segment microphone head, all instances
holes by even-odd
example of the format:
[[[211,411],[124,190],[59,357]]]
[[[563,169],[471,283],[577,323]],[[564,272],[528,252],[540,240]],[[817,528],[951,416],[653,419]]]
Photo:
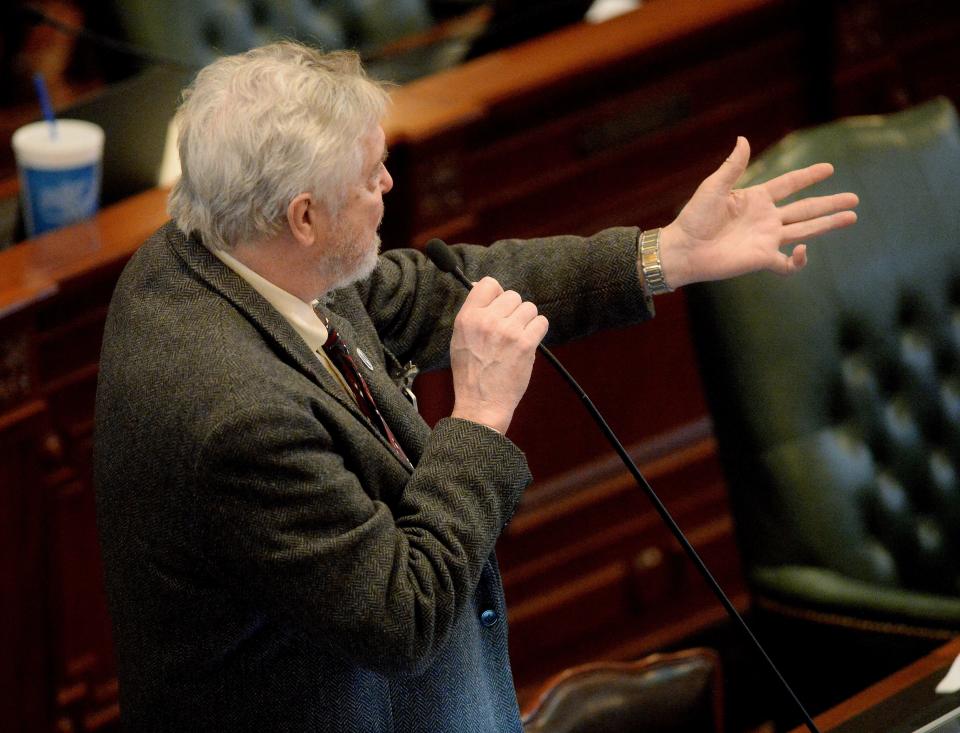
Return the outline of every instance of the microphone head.
[[[433,238],[426,243],[424,251],[427,256],[434,264],[439,269],[443,272],[450,273],[456,272],[460,265],[449,246],[441,240],[437,238]]]

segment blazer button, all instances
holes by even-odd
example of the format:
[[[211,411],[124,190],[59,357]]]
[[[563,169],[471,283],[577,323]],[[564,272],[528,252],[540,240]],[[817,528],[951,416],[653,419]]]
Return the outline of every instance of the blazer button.
[[[498,614],[493,609],[486,609],[480,615],[480,622],[485,627],[492,627],[498,620]]]

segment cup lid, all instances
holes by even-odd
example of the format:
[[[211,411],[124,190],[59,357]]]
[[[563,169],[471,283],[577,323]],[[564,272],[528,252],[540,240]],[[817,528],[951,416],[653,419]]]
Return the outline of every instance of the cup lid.
[[[18,164],[22,166],[54,169],[85,165],[98,160],[102,155],[104,140],[104,130],[96,124],[82,120],[58,119],[56,123],[57,133],[55,138],[51,138],[49,122],[43,121],[31,123],[16,130],[12,138],[12,144]]]

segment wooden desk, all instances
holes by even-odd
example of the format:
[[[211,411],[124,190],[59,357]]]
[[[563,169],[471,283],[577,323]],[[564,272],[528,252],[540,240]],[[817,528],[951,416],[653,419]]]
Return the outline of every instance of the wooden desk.
[[[936,672],[945,672],[960,653],[960,636],[927,656],[872,686],[845,702],[816,717],[815,722],[822,732],[832,731],[858,715],[873,708],[920,681]],[[790,733],[807,733],[807,728],[802,726],[795,729]],[[885,733],[881,729],[875,733]]]
[[[498,237],[593,231],[612,224],[662,225],[672,217],[700,180],[727,155],[737,134],[747,134],[757,150],[795,128],[827,119],[835,112],[883,112],[944,92],[960,100],[960,76],[954,55],[960,32],[960,5],[939,0],[651,0],[636,12],[599,26],[575,26],[396,90],[388,131],[395,188],[387,198],[384,241],[391,246],[419,245],[435,234],[452,240],[486,242]],[[97,219],[0,252],[0,597],[1,624],[0,729],[15,731],[92,731],[111,727],[117,719],[117,684],[101,583],[90,474],[94,394],[103,321],[117,274],[139,243],[164,220],[164,191],[150,191],[101,212]],[[624,473],[559,378],[540,364],[510,434],[526,450],[536,478],[499,546],[512,629],[510,649],[521,699],[562,667],[598,658],[632,658],[671,644],[722,620],[724,614]],[[606,414],[724,587],[742,609],[748,604],[725,493],[688,332],[682,292],[657,299],[657,319],[641,327],[597,336],[557,351]],[[418,384],[425,417],[432,422],[451,407],[448,375],[425,375]]]

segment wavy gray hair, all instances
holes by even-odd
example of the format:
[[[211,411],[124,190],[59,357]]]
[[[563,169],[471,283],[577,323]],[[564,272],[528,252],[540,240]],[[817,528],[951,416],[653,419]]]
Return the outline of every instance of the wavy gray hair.
[[[277,234],[284,227],[288,203],[302,191],[317,196],[334,215],[342,205],[346,183],[360,175],[362,162],[359,138],[382,120],[389,98],[384,86],[367,78],[356,53],[343,51],[325,54],[294,42],[280,42],[222,58],[202,69],[184,94],[177,116],[179,127],[178,145],[182,174],[170,193],[168,204],[170,214],[184,233],[198,232],[207,246],[227,250],[242,241],[255,241]]]

